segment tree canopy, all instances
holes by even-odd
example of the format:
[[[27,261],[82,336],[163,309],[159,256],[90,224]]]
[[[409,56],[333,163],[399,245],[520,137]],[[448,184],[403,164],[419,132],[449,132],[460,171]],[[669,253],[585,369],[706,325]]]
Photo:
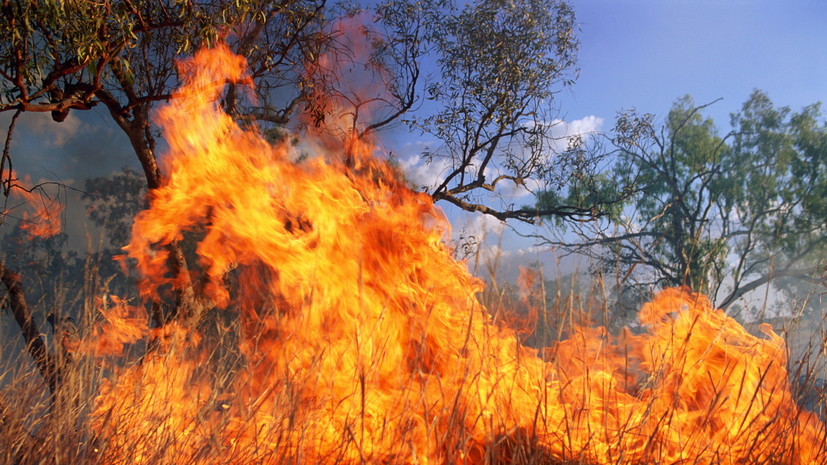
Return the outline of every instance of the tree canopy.
[[[126,134],[142,166],[150,188],[159,187],[162,175],[154,158],[158,135],[150,119],[150,110],[158,103],[169,99],[172,91],[180,82],[175,65],[175,57],[221,40],[231,40],[236,50],[251,58],[251,75],[265,91],[299,83],[303,63],[325,40],[320,28],[324,18],[325,1],[290,0],[276,3],[259,1],[155,2],[119,0],[99,3],[78,1],[62,2],[3,2],[0,53],[0,111],[14,111],[0,170],[0,177],[8,186],[11,181],[9,143],[15,118],[22,112],[51,112],[54,121],[63,121],[71,110],[86,110],[100,104],[104,106],[113,120]]]
[[[0,110],[14,113],[2,160],[0,178],[10,186],[12,154],[8,147],[17,115],[23,112],[50,112],[55,121],[63,121],[69,112],[102,105],[128,137],[143,168],[149,189],[160,185],[162,176],[155,159],[158,133],[150,118],[151,108],[168,98],[180,81],[174,57],[225,40],[235,52],[247,58],[257,95],[251,100],[230,85],[222,102],[232,115],[280,135],[306,124],[321,126],[344,113],[363,136],[397,122],[436,137],[440,144],[423,155],[447,163],[446,173],[432,185],[431,196],[467,210],[532,221],[538,212],[501,202],[493,206],[472,195],[473,191],[496,192],[504,183],[522,189],[530,179],[542,183],[563,179],[549,162],[553,146],[554,94],[576,78],[577,38],[575,16],[568,4],[559,0],[534,0],[517,4],[498,0],[482,0],[456,5],[449,1],[429,2],[389,0],[367,7],[330,5],[324,0],[289,0],[274,3],[258,0],[197,2],[115,0],[99,6],[86,2],[6,2],[1,10],[5,20],[0,32],[6,39],[0,47]],[[576,208],[559,208],[546,214],[581,215],[590,213]]]
[[[706,105],[696,105],[689,96],[677,101],[661,126],[655,124],[653,115],[623,111],[618,117],[608,148],[616,163],[602,180],[575,183],[567,194],[571,203],[591,204],[602,196],[628,193],[623,203],[598,221],[576,224],[573,231],[580,240],[553,240],[569,249],[594,255],[604,267],[632,284],[645,287],[684,286],[710,294],[717,305],[726,308],[747,292],[784,277],[825,285],[825,222],[824,195],[827,184],[827,125],[816,103],[796,113],[785,107],[776,107],[764,93],[756,90],[738,112],[731,115],[731,131],[721,134],[712,120],[702,115]],[[557,195],[540,196],[540,202],[554,202]]]

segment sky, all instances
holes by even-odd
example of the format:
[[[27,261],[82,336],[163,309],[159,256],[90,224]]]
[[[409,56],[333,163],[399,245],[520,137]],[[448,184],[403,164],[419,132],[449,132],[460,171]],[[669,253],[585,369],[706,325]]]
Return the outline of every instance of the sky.
[[[820,0],[796,0],[778,1],[756,0],[574,0],[573,4],[580,27],[581,50],[579,56],[580,76],[573,88],[560,96],[561,109],[568,119],[578,119],[590,114],[603,118],[608,126],[618,109],[635,107],[642,112],[665,114],[676,99],[686,94],[692,95],[696,103],[706,103],[723,98],[706,112],[714,118],[719,127],[728,127],[730,113],[737,110],[755,88],[766,91],[774,103],[797,110],[814,102],[827,100],[827,2]]]
[[[783,2],[760,0],[572,0],[580,30],[579,77],[575,84],[556,95],[561,119],[582,131],[610,131],[617,111],[634,108],[641,112],[654,113],[661,120],[677,98],[690,93],[698,104],[722,99],[706,111],[723,131],[728,128],[729,113],[737,110],[755,88],[766,91],[775,104],[798,110],[811,103],[827,99],[827,0],[788,0]],[[126,165],[139,167],[125,137],[101,108],[85,113],[72,112],[64,123],[52,123],[48,114],[22,115],[12,145],[16,169],[37,179],[59,179],[81,188],[83,177],[109,174]],[[456,233],[489,234],[489,244],[499,244],[504,249],[501,258],[506,277],[516,274],[516,265],[539,261],[558,266],[546,250],[505,230],[502,240],[496,238],[502,227],[492,218],[456,214],[446,207]],[[417,176],[427,177],[430,168],[416,164],[421,148],[428,142],[415,135],[394,136],[393,149]],[[67,205],[67,215],[83,214],[82,206]],[[5,128],[10,114],[0,114],[0,127]],[[487,249],[489,254],[497,255],[497,247]]]

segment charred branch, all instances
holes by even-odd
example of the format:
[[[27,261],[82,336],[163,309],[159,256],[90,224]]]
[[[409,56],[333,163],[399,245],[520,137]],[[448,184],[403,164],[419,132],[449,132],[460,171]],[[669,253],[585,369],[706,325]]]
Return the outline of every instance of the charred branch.
[[[69,88],[69,92],[57,91],[50,92],[52,96],[52,100],[48,102],[35,102],[28,100],[19,99],[4,105],[0,105],[0,112],[7,111],[44,112],[51,112],[54,120],[61,123],[66,117],[70,109],[87,110],[95,106],[97,102],[92,99],[94,92],[90,86],[78,84]]]
[[[19,109],[14,113],[8,128],[2,156],[0,159],[0,181],[3,185],[3,193],[5,197],[8,197],[10,192],[12,177],[12,161],[9,152],[12,137],[18,117],[19,117],[23,110]]]

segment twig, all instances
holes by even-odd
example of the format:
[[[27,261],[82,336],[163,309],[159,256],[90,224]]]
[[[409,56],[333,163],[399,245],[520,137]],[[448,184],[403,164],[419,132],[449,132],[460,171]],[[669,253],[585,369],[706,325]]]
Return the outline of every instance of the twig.
[[[18,108],[13,115],[9,125],[2,155],[0,159],[0,181],[3,185],[3,192],[6,197],[8,197],[12,179],[12,162],[9,153],[12,136],[18,117],[22,113],[22,109]],[[8,176],[5,175],[7,162],[8,164]]]

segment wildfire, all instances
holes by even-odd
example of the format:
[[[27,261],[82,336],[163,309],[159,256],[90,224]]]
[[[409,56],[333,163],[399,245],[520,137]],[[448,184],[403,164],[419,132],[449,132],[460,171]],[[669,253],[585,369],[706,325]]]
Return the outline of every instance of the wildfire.
[[[184,240],[184,233],[197,230],[202,237],[196,247],[205,297],[237,323],[184,326],[170,322],[154,336],[163,342],[137,365],[123,367],[100,391],[93,416],[101,463],[249,464],[254,463],[491,463],[498,462],[626,464],[653,463],[666,464],[817,463],[825,461],[824,427],[814,416],[797,408],[789,388],[783,340],[766,327],[766,338],[755,338],[701,296],[677,289],[666,290],[639,312],[646,333],[613,338],[600,328],[582,327],[543,356],[522,345],[515,330],[495,325],[476,297],[483,284],[452,258],[443,240],[450,226],[428,196],[410,191],[384,162],[370,157],[374,148],[355,138],[342,141],[341,150],[294,161],[287,145],[272,146],[222,113],[216,103],[225,81],[243,82],[245,61],[219,46],[184,62],[185,84],[158,116],[170,148],[164,159],[170,182],[151,193],[151,207],[136,218],[128,255],[138,262],[144,296],[157,295],[165,285],[176,285],[180,277],[170,276],[163,244]],[[141,329],[98,350],[149,335],[145,316],[116,301],[109,323],[137,320]]]
[[[13,180],[10,191],[14,196],[21,198],[24,207],[20,219],[20,229],[24,230],[30,238],[48,238],[59,234],[61,229],[61,222],[60,217],[63,211],[63,206],[60,202],[44,193],[41,188],[40,193],[36,192],[41,186],[34,186],[29,176],[19,179],[13,169],[9,175],[9,179]],[[2,223],[10,212],[9,210],[3,210],[0,214],[0,223]]]

